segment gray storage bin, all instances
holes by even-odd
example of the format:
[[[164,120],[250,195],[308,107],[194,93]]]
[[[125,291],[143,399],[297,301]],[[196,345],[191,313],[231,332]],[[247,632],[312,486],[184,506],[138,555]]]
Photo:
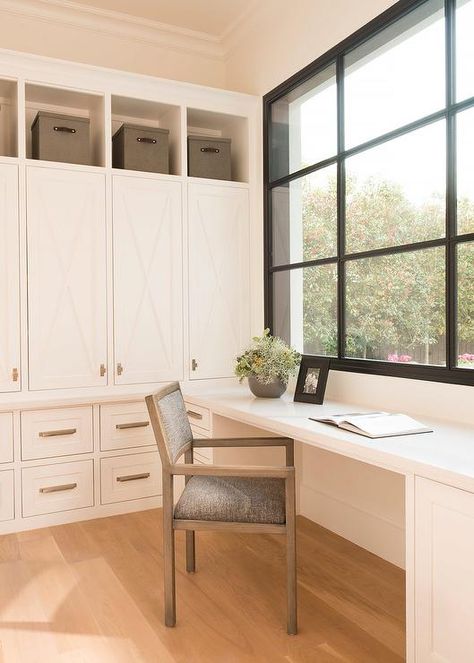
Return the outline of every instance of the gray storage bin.
[[[86,165],[90,165],[90,122],[88,118],[71,116],[48,112],[39,111],[36,116],[31,128],[32,134],[32,158],[37,159]]]
[[[225,180],[231,180],[231,139],[199,136],[188,136],[188,176],[216,179]]]
[[[124,123],[114,135],[112,140],[113,144],[112,159],[114,168],[161,173],[169,173],[169,131],[166,129],[149,127]]]

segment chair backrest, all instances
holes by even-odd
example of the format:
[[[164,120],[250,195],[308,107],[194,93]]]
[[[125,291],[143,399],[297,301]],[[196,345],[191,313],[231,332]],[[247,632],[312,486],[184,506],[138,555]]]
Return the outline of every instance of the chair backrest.
[[[146,401],[163,468],[175,463],[181,455],[192,447],[193,437],[179,383],[175,382],[170,384],[153,394],[146,397]]]

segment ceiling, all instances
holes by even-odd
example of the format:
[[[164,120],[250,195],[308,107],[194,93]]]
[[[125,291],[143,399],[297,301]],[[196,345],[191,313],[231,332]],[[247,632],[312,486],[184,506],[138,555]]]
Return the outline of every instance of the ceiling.
[[[203,32],[216,37],[220,37],[243,17],[255,3],[255,0],[133,0],[133,3],[128,0],[77,0],[77,4],[87,6],[101,10],[120,12],[137,18],[155,21],[195,31]]]

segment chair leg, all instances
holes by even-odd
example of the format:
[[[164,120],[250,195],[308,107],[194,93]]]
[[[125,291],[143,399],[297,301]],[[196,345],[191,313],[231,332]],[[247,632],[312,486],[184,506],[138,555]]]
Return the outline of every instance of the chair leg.
[[[165,622],[167,627],[174,627],[176,623],[176,601],[175,578],[175,533],[173,527],[173,477],[164,475],[163,480],[163,549],[164,575]]]
[[[192,530],[186,530],[186,571],[189,573],[194,573],[196,569],[195,568],[195,532]]]
[[[296,560],[296,520],[295,497],[295,480],[294,475],[286,480],[286,534],[287,556],[287,633],[290,635],[296,635],[297,631],[297,583]]]

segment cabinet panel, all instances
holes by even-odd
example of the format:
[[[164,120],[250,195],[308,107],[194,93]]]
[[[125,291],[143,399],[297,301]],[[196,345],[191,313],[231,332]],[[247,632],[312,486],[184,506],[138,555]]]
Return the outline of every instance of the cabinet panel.
[[[106,504],[160,495],[162,491],[161,480],[161,465],[158,452],[153,452],[106,458],[101,459],[101,504]]]
[[[92,407],[88,406],[76,407],[47,410],[28,411],[21,414],[22,460],[47,458],[93,452],[93,440]]]
[[[19,371],[20,367],[20,322],[19,299],[19,246],[18,205],[18,170],[16,166],[0,164],[0,392],[18,391],[20,387]]]
[[[0,521],[12,520],[14,517],[14,470],[0,471]]]
[[[416,633],[416,663],[471,663],[474,655],[474,633],[472,626],[474,611],[474,575],[473,571],[474,549],[474,494],[417,477],[415,492],[416,513],[415,556],[415,611]]]
[[[196,426],[209,432],[210,428],[210,411],[209,409],[189,402],[185,402],[186,410],[190,424]]]
[[[95,386],[107,384],[105,371],[107,359],[106,320],[105,181],[103,174],[62,170],[51,168],[29,167],[28,172],[28,209],[29,329],[30,389],[41,389]]]
[[[62,463],[53,465],[23,468],[22,473],[22,493],[23,515],[25,517],[88,507],[93,506],[94,502],[93,477],[93,460]]]
[[[232,376],[235,358],[249,339],[250,332],[249,259],[249,210],[248,191],[223,185],[189,184],[189,313],[191,378],[215,378]]]
[[[157,446],[150,422],[147,408],[144,400],[137,402],[100,405],[100,421],[101,451],[138,447]]]
[[[0,463],[7,463],[13,461],[13,413],[2,413],[0,416]]]
[[[117,384],[145,383],[181,379],[183,371],[182,268],[182,236],[181,183],[134,177],[114,176],[114,299],[115,321],[115,380]]]

